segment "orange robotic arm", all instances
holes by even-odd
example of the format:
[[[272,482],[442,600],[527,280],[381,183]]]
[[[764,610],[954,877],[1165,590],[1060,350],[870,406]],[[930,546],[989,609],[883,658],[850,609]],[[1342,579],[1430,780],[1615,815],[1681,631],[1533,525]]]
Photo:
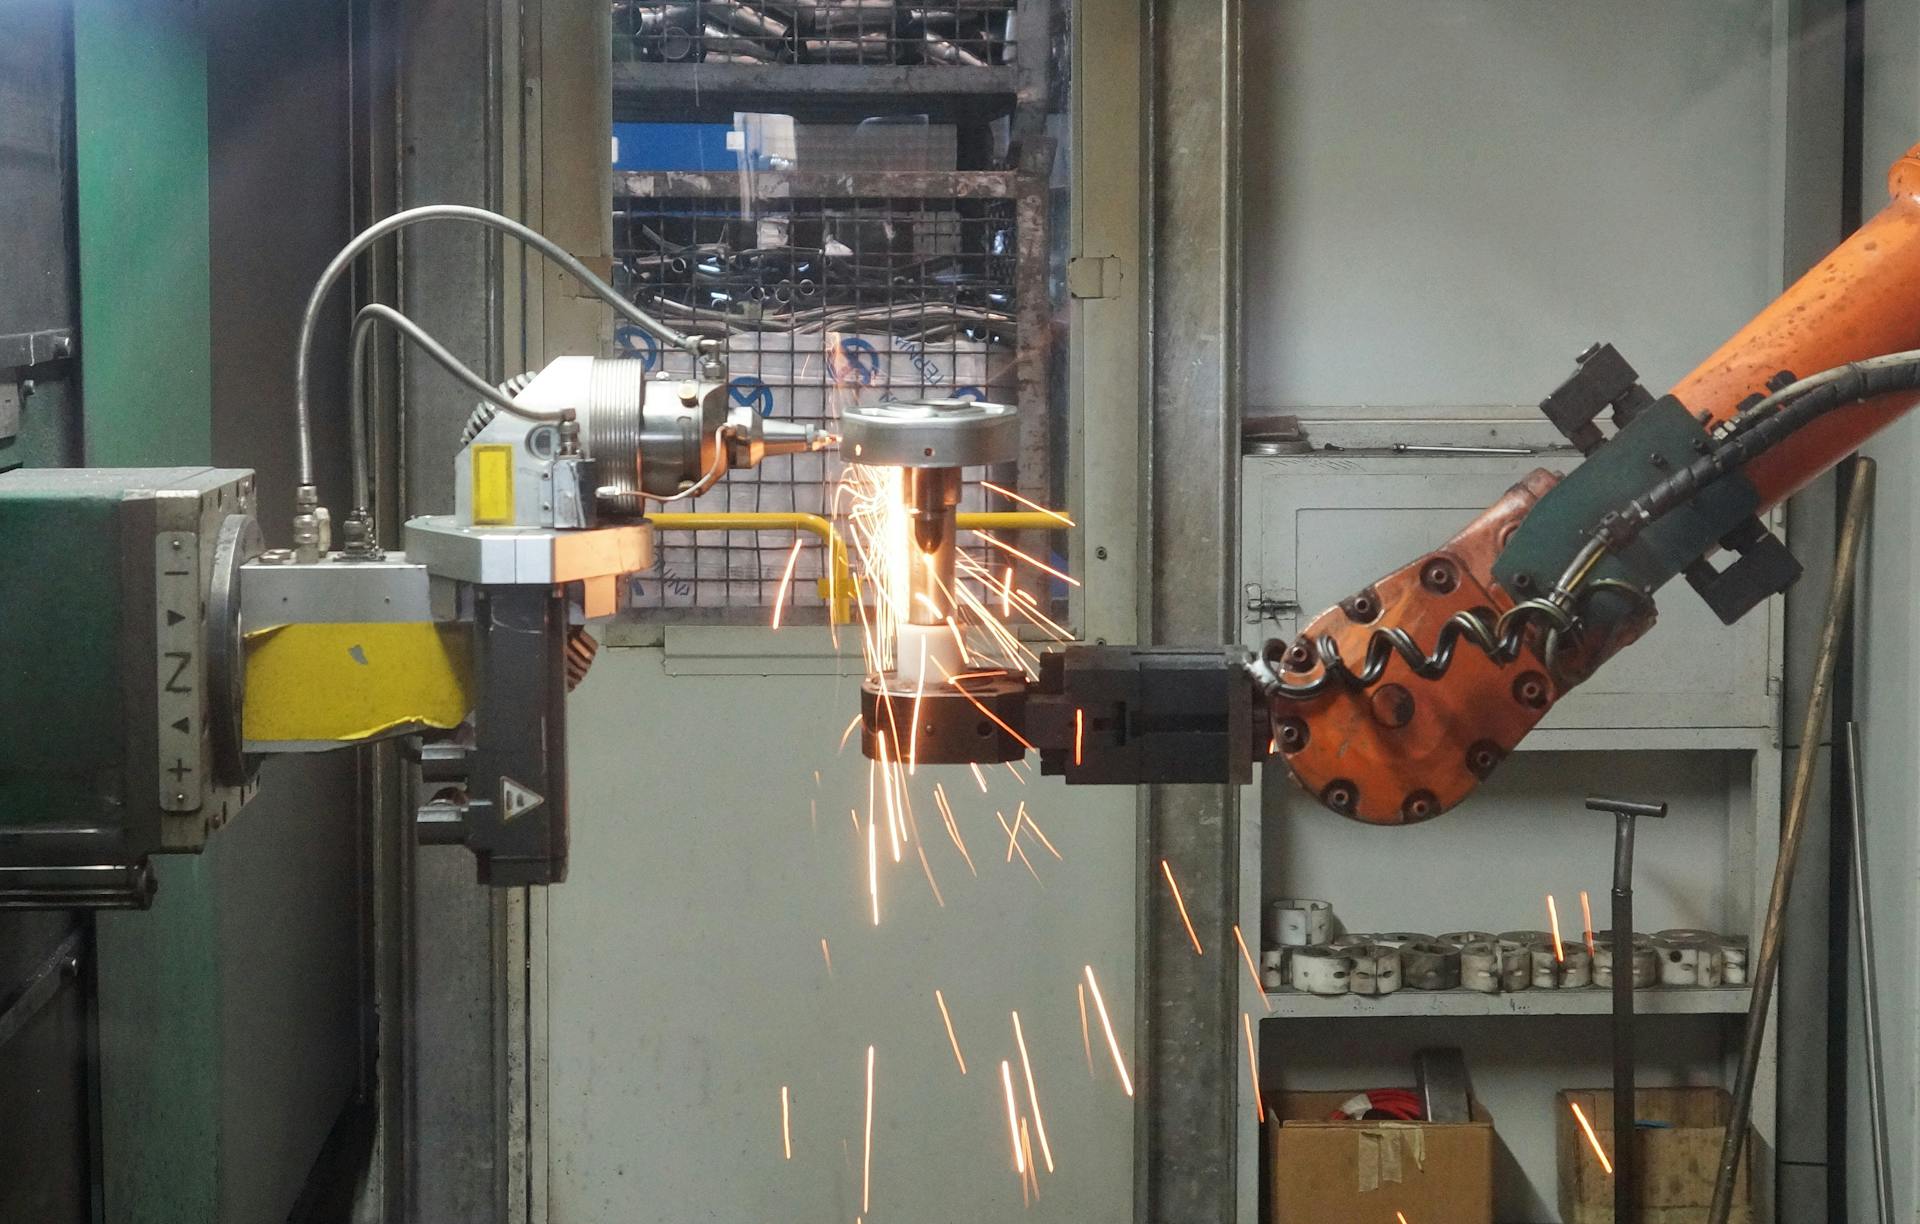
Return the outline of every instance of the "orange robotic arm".
[[[1756,518],[1831,467],[1920,401],[1920,360],[1910,354],[1873,361],[1920,347],[1920,145],[1890,171],[1890,204],[1658,401],[1637,387],[1632,370],[1608,347],[1588,351],[1577,374],[1541,407],[1588,457],[1566,478],[1536,470],[1440,549],[1387,576],[1317,617],[1294,643],[1271,643],[1254,668],[1273,715],[1276,743],[1295,780],[1329,807],[1373,824],[1426,820],[1460,802],[1575,684],[1653,624],[1653,590],[1681,572],[1727,622],[1797,578],[1798,567]],[[1619,429],[1604,438],[1593,419],[1609,407]],[[1740,558],[1723,572],[1703,560],[1721,549]]]

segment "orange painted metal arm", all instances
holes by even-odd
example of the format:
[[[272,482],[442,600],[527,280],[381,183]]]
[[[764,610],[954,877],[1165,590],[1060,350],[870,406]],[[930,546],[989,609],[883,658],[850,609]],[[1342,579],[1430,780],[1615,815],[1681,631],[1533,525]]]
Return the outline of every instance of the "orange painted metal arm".
[[[1766,381],[1782,370],[1801,377],[1882,354],[1920,348],[1920,146],[1916,146],[1894,164],[1889,174],[1890,203],[1671,390],[1691,412],[1708,412],[1716,423],[1732,417],[1751,396],[1767,394]],[[1900,392],[1842,409],[1813,423],[1750,465],[1745,472],[1760,494],[1763,509],[1783,501],[1920,402],[1920,392]]]

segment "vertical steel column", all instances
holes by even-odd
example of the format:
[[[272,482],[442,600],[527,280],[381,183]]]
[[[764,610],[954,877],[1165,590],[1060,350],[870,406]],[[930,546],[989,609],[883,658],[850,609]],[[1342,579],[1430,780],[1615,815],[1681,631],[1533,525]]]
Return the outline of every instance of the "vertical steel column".
[[[1142,614],[1154,645],[1218,644],[1235,640],[1240,391],[1238,166],[1241,0],[1152,0],[1147,12],[1147,308],[1143,348],[1148,389],[1145,473],[1150,529],[1144,547]],[[1138,1016],[1142,1085],[1136,1125],[1136,1219],[1151,1224],[1209,1224],[1234,1220],[1237,1203],[1238,990],[1230,931],[1238,910],[1238,791],[1232,786],[1149,787],[1144,804]],[[1163,858],[1178,879],[1206,954],[1196,955],[1159,879]]]

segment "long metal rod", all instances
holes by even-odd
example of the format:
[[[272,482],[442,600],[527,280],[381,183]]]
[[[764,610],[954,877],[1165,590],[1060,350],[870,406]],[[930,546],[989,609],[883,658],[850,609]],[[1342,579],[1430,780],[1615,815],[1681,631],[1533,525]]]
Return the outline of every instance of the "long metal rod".
[[[1806,706],[1781,836],[1781,843],[1759,947],[1750,974],[1752,986],[1743,1047],[1709,1215],[1709,1224],[1728,1224],[1778,966],[1787,904],[1803,839],[1823,723],[1831,700],[1834,667],[1841,627],[1850,608],[1858,555],[1869,513],[1876,465],[1864,457],[1857,463],[1840,532],[1833,578],[1812,675],[1812,687]]]
[[[1632,882],[1635,818],[1628,812],[1616,813],[1616,847],[1612,899],[1612,951],[1613,961],[1611,1037],[1613,1070],[1614,1220],[1620,1224],[1633,1220],[1639,1180],[1639,1149],[1635,1139],[1636,1111],[1635,1020],[1633,957],[1634,908]]]
[[[1864,809],[1858,724],[1852,721],[1845,723],[1845,740],[1853,886],[1853,904],[1861,988],[1861,1010],[1865,1049],[1870,1133],[1873,1150],[1877,1218],[1880,1224],[1894,1224],[1886,1100],[1882,1069],[1882,1052],[1877,1013],[1877,964],[1873,937],[1870,896],[1866,863]]]

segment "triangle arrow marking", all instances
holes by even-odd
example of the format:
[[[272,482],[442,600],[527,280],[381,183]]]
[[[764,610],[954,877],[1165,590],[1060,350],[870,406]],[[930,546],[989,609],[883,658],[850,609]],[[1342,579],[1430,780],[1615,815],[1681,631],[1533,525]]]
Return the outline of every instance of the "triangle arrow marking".
[[[510,821],[544,804],[544,796],[503,774],[500,780],[501,808],[503,821]]]

